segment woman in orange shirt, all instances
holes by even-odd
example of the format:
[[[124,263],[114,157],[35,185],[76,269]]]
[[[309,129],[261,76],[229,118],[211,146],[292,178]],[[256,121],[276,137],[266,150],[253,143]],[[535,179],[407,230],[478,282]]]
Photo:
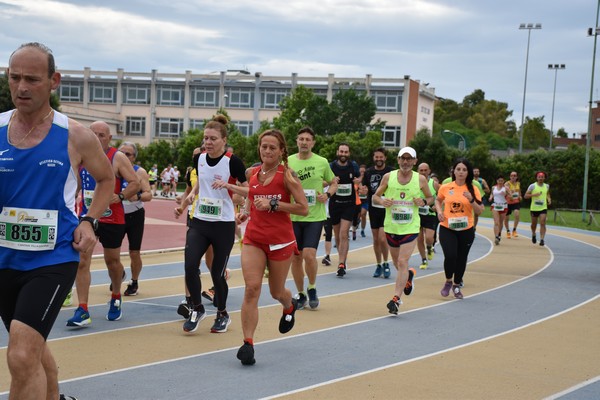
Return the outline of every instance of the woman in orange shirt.
[[[435,206],[440,223],[439,238],[444,254],[444,268],[446,281],[440,293],[443,297],[447,297],[452,289],[455,298],[462,299],[463,295],[460,287],[465,271],[469,252],[475,236],[474,224],[474,214],[480,215],[484,208],[479,191],[474,190],[473,183],[473,168],[468,160],[461,158],[455,162],[452,175],[452,181],[443,185],[439,188],[435,202]]]

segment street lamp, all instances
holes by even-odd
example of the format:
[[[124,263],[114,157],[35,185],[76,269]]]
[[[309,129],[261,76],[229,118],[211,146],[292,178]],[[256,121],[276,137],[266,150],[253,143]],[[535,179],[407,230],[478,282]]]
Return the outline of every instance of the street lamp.
[[[528,29],[528,37],[526,57],[525,75],[524,84],[524,88],[522,110],[522,117],[520,130],[519,137],[519,153],[522,153],[523,137],[523,132],[525,113],[525,107],[526,93],[527,81],[528,63],[530,42],[531,30],[534,29],[542,29],[541,23],[535,23],[537,24],[529,23],[521,23],[518,29]]]
[[[555,71],[554,84],[553,97],[552,104],[551,125],[551,129],[549,143],[549,148],[547,149],[551,150],[552,146],[552,141],[554,133],[553,126],[554,115],[555,105],[556,83],[557,81],[557,73],[559,69],[565,69],[565,64],[548,64],[548,69],[553,70]]]
[[[600,0],[598,0],[595,30],[589,29],[588,31],[591,35],[593,31],[594,40],[592,64],[591,81],[589,103],[589,108],[588,131],[586,137],[586,147],[584,169],[583,195],[582,210],[582,221],[585,221],[586,215],[588,190],[589,170],[590,153],[592,129],[592,107],[593,95],[594,81],[595,61],[596,55],[597,37],[599,32]]]
[[[460,134],[456,132],[448,130],[443,130],[442,134],[443,133],[447,133],[451,134],[456,135],[460,138],[460,140],[457,147],[460,151],[466,150],[467,146],[466,145],[466,141],[464,137]]]

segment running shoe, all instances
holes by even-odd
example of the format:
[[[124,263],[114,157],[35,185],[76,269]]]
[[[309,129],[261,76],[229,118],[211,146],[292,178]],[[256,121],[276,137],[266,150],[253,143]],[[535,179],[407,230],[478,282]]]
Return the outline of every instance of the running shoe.
[[[196,331],[198,327],[200,321],[202,321],[206,316],[206,312],[204,311],[204,307],[201,305],[196,307],[192,310],[188,319],[184,322],[183,327],[183,331],[190,333]]]
[[[293,327],[295,323],[295,313],[297,309],[297,301],[296,299],[292,299],[292,313],[288,314],[283,313],[283,314],[280,320],[279,327],[279,331],[283,334],[289,332]]]
[[[440,292],[441,296],[444,297],[448,297],[449,294],[451,289],[452,289],[452,282],[446,281],[443,287]]]
[[[184,319],[188,319],[190,315],[192,306],[185,300],[183,300],[179,305],[177,310],[177,314],[181,315]]]
[[[214,323],[211,329],[211,333],[222,333],[226,332],[228,327],[231,323],[231,320],[228,314],[224,314],[218,313]]]
[[[452,288],[453,293],[455,298],[459,299],[463,299],[463,295],[461,291],[461,289],[459,285],[453,285]]]
[[[124,291],[124,295],[127,296],[137,296],[138,292],[138,283],[132,280],[131,283],[128,284],[126,290]]]
[[[116,299],[111,299],[109,303],[109,310],[106,317],[108,321],[116,321],[121,319],[122,315],[121,299],[120,298]]]
[[[241,361],[242,365],[254,365],[256,361],[254,357],[254,350],[253,345],[246,341],[244,341],[244,343],[239,349],[237,353],[237,358]]]
[[[68,396],[63,394],[60,394],[59,399],[60,400],[76,400],[78,399],[72,396]]]
[[[495,239],[495,245],[499,245],[500,241],[500,236],[496,236]]]
[[[415,274],[416,276],[416,272],[414,268],[409,268],[409,276],[404,289],[404,294],[408,296],[412,293],[414,288],[414,283],[413,281]]]
[[[202,291],[201,295],[210,302],[212,303],[214,299],[214,288],[211,288],[206,291]]]
[[[71,288],[68,293],[64,301],[63,302],[62,307],[67,307],[71,306],[73,302],[72,295],[72,288]]]
[[[126,277],[126,273],[124,269],[123,271],[122,280],[122,282],[125,281]],[[109,291],[111,291],[111,293],[113,289],[112,282],[111,282],[109,286]]]
[[[339,277],[343,277],[346,273],[346,266],[344,263],[340,263],[338,266],[337,272],[337,276]]]
[[[82,307],[78,307],[75,311],[74,316],[68,320],[66,325],[72,327],[82,327],[91,324],[92,321],[89,312],[84,310]]]
[[[387,307],[390,314],[398,315],[399,308],[402,303],[402,301],[396,296],[395,296],[387,303]]]
[[[381,277],[382,273],[383,273],[383,269],[381,265],[382,264],[377,264],[376,269],[372,276],[375,278],[377,278]]]
[[[361,237],[364,238],[366,237],[366,235],[363,228],[362,230],[361,228]]]
[[[355,241],[357,237],[357,233],[358,232],[354,231],[352,233],[352,240]]]
[[[307,298],[305,294],[303,292],[299,292],[296,297],[297,301],[297,309],[300,310],[304,308],[307,302]]]
[[[418,267],[423,270],[424,270],[428,268],[428,263],[427,259],[423,259],[421,265]]]
[[[428,260],[433,260],[435,252],[434,251],[433,247],[428,247],[427,250],[427,256]]]
[[[511,232],[509,231],[507,231],[506,235],[507,239],[511,239]]]
[[[384,262],[383,265],[383,275],[384,279],[389,279],[391,275],[391,271],[388,262]]]
[[[514,228],[512,232],[512,237],[515,238],[519,237],[518,236],[518,234],[516,230]]]
[[[534,234],[531,239],[532,243],[535,244],[536,244],[537,240],[536,235]]]
[[[312,288],[307,290],[308,296],[308,302],[311,309],[316,309],[319,305],[320,303],[317,294],[316,288]]]
[[[539,244],[540,246],[544,246],[545,244],[545,243],[544,239],[541,239]]]
[[[323,265],[330,266],[331,264],[330,256],[328,255],[327,255],[323,258],[322,263]]]

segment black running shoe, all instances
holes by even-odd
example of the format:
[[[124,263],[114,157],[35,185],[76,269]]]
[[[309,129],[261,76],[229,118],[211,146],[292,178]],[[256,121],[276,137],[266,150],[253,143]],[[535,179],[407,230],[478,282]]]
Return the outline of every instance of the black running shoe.
[[[183,300],[179,305],[177,311],[177,313],[183,317],[184,319],[188,319],[190,315],[192,306],[185,300]]]
[[[536,235],[533,235],[531,239],[533,244],[536,244],[537,240]]]
[[[322,263],[323,265],[330,266],[331,264],[330,256],[328,255],[327,255],[323,258]]]
[[[196,307],[192,310],[188,319],[184,322],[183,327],[183,331],[190,333],[196,331],[198,327],[200,321],[201,321],[206,317],[206,313],[203,306],[201,305]]]
[[[304,308],[306,304],[307,300],[307,298],[305,294],[303,293],[298,293],[297,297],[297,309],[300,310]]]
[[[78,399],[72,396],[68,396],[63,394],[60,394],[59,399],[60,400],[76,400]]]
[[[390,314],[398,315],[399,309],[401,302],[395,295],[394,298],[389,301],[387,305],[388,310]]]
[[[241,361],[242,365],[254,365],[256,361],[254,357],[254,350],[253,345],[245,341],[244,342],[244,343],[239,349],[237,353],[237,358]]]
[[[539,245],[541,246],[545,246],[545,241],[542,239],[541,238]]]
[[[283,314],[280,320],[279,327],[279,329],[280,333],[284,334],[290,331],[293,327],[295,323],[295,313],[297,309],[297,301],[296,299],[292,299],[292,303],[293,309],[291,313],[289,314]]]
[[[343,277],[346,273],[346,266],[344,263],[340,263],[338,266],[337,275],[339,277]]]
[[[131,283],[128,284],[126,290],[124,291],[124,295],[127,296],[136,296],[138,293],[138,283],[132,280]]]
[[[319,297],[318,299],[316,288],[312,288],[307,290],[309,301],[309,305],[311,309],[316,309],[319,305]]]
[[[212,288],[206,291],[202,291],[201,295],[211,303],[213,302],[214,296],[214,289]]]
[[[404,289],[404,294],[408,296],[409,295],[411,294],[414,288],[414,284],[413,280],[416,273],[415,269],[413,268],[409,268],[409,276]]]

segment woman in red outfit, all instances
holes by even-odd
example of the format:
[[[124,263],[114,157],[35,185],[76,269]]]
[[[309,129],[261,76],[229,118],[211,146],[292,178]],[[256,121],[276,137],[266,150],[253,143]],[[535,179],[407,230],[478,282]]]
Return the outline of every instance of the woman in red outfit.
[[[285,140],[281,132],[277,130],[267,130],[260,135],[258,149],[262,165],[248,169],[246,174],[249,181],[247,198],[244,209],[236,217],[239,223],[249,220],[244,237],[241,257],[242,269],[245,282],[245,292],[241,312],[242,327],[244,338],[244,343],[237,353],[237,358],[245,365],[255,364],[253,342],[253,338],[258,322],[258,301],[260,296],[263,276],[266,265],[269,269],[268,282],[271,296],[282,304],[283,311],[278,330],[284,334],[293,328],[296,304],[289,289],[284,286],[290,267],[292,254],[298,254],[294,233],[290,217],[290,213],[304,216],[308,214],[308,205],[300,182],[294,171],[287,166],[287,152]]]

